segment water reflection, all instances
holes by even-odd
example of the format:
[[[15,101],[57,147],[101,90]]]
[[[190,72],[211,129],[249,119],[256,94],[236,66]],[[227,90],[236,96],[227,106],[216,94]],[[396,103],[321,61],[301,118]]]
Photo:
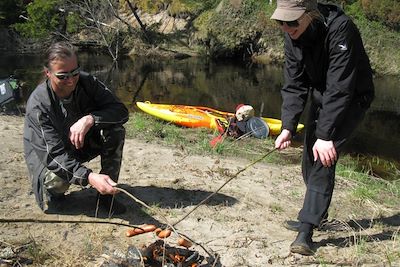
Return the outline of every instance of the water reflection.
[[[126,58],[114,65],[107,55],[79,54],[79,60],[83,69],[96,75],[115,91],[118,96],[132,111],[136,111],[135,102],[147,100],[156,103],[169,103],[207,106],[226,111],[233,111],[238,103],[244,103],[252,105],[255,109],[257,115],[279,118],[281,102],[280,90],[283,82],[282,69],[278,67],[229,62],[215,62],[200,58],[191,58],[183,60],[160,60],[145,58]],[[394,159],[400,161],[400,97],[398,86],[400,79],[395,77],[384,77],[375,79],[376,91],[376,98],[363,123],[349,144],[348,151],[368,153]],[[26,83],[25,100],[41,78],[42,65],[37,55],[16,56],[0,57],[0,79],[12,74]]]
[[[158,61],[150,62],[136,59],[132,66],[129,66],[130,71],[118,71],[119,75],[118,84],[113,84],[117,94],[132,108],[135,101],[142,101],[146,100],[159,103],[175,103],[191,105],[202,105],[224,110],[233,111],[238,103],[247,103],[252,105],[259,114],[274,117],[279,117],[280,104],[281,100],[279,91],[282,84],[281,70],[267,66],[254,68],[231,63],[217,63],[201,59],[192,59],[170,62],[162,62]],[[119,70],[126,69],[128,66],[118,66]]]

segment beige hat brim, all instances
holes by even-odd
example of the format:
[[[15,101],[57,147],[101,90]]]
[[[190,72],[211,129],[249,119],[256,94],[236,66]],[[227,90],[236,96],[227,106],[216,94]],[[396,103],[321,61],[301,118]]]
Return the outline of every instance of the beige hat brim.
[[[271,19],[285,21],[294,21],[300,18],[305,12],[305,10],[292,10],[281,8],[277,8],[271,17]]]

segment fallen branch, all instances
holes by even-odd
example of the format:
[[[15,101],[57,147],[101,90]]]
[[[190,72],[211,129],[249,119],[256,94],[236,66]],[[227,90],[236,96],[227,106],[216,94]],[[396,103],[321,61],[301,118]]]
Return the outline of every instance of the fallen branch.
[[[24,218],[0,218],[0,223],[69,223],[90,224],[108,224],[121,226],[132,227],[138,228],[140,226],[125,223],[106,220],[99,220],[101,219],[93,220],[66,220],[48,219],[44,219]]]

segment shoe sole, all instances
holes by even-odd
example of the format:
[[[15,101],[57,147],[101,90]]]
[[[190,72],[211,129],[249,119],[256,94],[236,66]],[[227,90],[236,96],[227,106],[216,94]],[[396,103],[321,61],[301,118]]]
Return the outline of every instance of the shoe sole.
[[[302,255],[309,256],[314,255],[314,251],[313,251],[310,249],[300,245],[293,245],[290,247],[290,251],[293,253],[301,254]]]

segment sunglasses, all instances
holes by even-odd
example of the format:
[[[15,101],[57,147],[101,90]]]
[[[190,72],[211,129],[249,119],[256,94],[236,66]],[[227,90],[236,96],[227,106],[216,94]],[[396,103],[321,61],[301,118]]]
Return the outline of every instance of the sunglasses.
[[[77,68],[69,72],[65,72],[53,73],[55,77],[56,76],[59,80],[66,80],[72,77],[77,77],[75,76],[79,75],[80,71],[80,66],[77,67]]]
[[[299,25],[299,24],[298,20],[290,21],[286,21],[276,20],[277,23],[281,26],[283,26],[283,24],[286,24],[287,26],[292,28],[300,26]]]

